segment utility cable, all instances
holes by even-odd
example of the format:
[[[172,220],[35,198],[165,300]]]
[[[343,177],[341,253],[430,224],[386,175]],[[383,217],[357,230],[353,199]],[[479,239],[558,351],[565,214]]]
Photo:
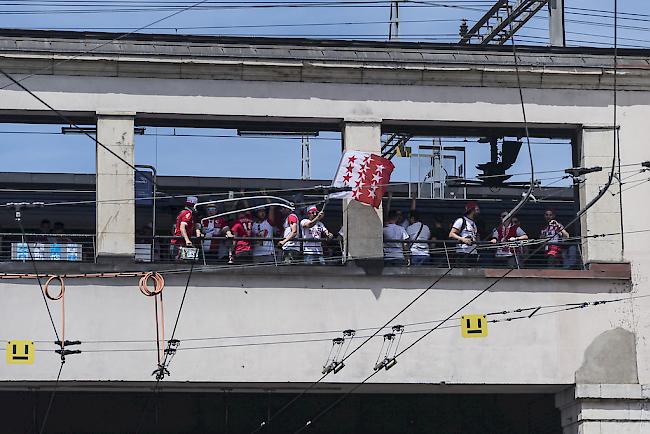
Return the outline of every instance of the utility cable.
[[[395,360],[401,355],[412,348],[434,331],[440,327],[508,276],[516,268],[510,268],[504,273],[450,315],[444,320],[424,334],[397,354],[394,359]],[[583,215],[605,195],[611,185],[614,174],[616,162],[616,135],[615,133],[612,167],[608,183],[585,207],[577,213],[576,217],[569,222],[565,227],[569,227],[579,220]],[[377,374],[382,369],[377,369],[354,387],[299,428],[294,434],[301,432],[326,413]],[[614,128],[616,128],[616,105],[617,101],[616,82],[614,88]],[[533,252],[536,253],[546,246],[551,239],[550,238],[542,244]],[[518,63],[516,60],[516,50],[515,52],[515,66],[518,70]],[[617,67],[616,60],[614,73],[616,74]],[[514,38],[512,42],[514,48],[515,43]],[[520,90],[522,83],[518,82]],[[513,214],[509,213],[507,218]]]
[[[141,432],[148,407],[152,397],[156,395],[159,386],[165,375],[169,375],[167,369],[169,365],[168,360],[169,355],[176,352],[175,347],[172,351],[172,343],[175,342],[175,335],[187,294],[190,282],[194,269],[194,262],[192,262],[188,275],[176,318],[174,324],[171,336],[168,342],[168,345],[164,352],[164,357],[162,361],[154,372],[156,375],[156,381],[152,390],[144,404],[136,432],[138,434]]]
[[[650,297],[650,294],[605,300],[586,301],[515,308],[507,308],[507,310],[499,310],[484,314],[489,318],[535,311],[534,316],[542,316],[575,309],[646,298]],[[258,342],[209,345],[201,345],[179,348],[178,352],[201,350],[248,347],[327,342],[332,342],[332,337],[323,338],[279,340],[262,341]],[[157,348],[108,348],[84,350],[84,353],[142,352],[155,352]],[[445,321],[438,319],[401,324],[405,327],[438,323]],[[521,317],[511,316],[504,318],[489,319],[488,323],[508,322]],[[422,333],[431,330],[427,329],[412,329],[404,330],[404,334]],[[330,334],[341,333],[338,330],[308,332],[312,334]],[[115,343],[134,342],[151,343],[150,339],[140,341],[102,341]],[[303,332],[272,334],[278,336],[299,335]],[[365,339],[370,335],[356,335],[348,339]],[[377,327],[361,328],[354,330],[373,330]],[[457,316],[449,320],[460,321],[462,317]],[[460,325],[438,328],[439,329],[456,328]],[[35,352],[49,352],[49,350],[36,349]],[[527,314],[523,317],[529,318],[534,315]],[[269,336],[269,334],[260,334],[256,336]],[[94,342],[84,340],[83,344]],[[184,343],[192,339],[183,339]],[[37,343],[50,341],[33,341]],[[204,338],[207,340],[220,338]],[[376,334],[374,338],[382,337]],[[3,347],[0,351],[5,351]]]
[[[53,318],[52,313],[46,298],[46,292],[41,281],[41,276],[38,271],[36,262],[33,253],[29,244],[27,241],[24,228],[20,219],[18,219],[18,223],[22,234],[23,239],[26,243],[30,261],[34,270],[35,276],[39,286],[41,295],[44,303],[57,341],[61,341],[60,337]]]
[[[59,117],[66,123],[95,142],[98,145],[134,171],[134,173],[139,173],[149,180],[154,185],[156,185],[155,180],[146,172],[138,170],[136,166],[127,161],[97,139],[85,130],[73,122],[61,112],[53,107],[21,83],[21,82],[10,75],[0,67],[0,73],[6,77],[42,104]]]
[[[39,430],[39,434],[43,434],[45,430],[50,413],[58,387],[59,382],[62,371],[64,364],[64,359],[62,359],[60,363],[59,369],[54,385],[54,387],[50,395],[50,397],[43,420],[41,426]]]
[[[394,315],[379,328],[378,328],[362,342],[338,362],[342,364],[384,329],[390,325],[393,321],[414,304],[425,295],[439,282],[452,271],[453,268],[448,268],[447,270],[410,302]],[[280,415],[284,413],[289,407],[312,389],[328,376],[333,371],[326,371],[320,378],[313,382],[283,406],[271,415],[256,428],[251,433],[255,433],[265,428],[272,421]]]

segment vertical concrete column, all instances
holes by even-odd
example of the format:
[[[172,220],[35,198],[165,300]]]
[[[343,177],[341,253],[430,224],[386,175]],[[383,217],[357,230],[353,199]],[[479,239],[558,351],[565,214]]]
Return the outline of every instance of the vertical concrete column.
[[[135,253],[135,226],[134,173],[133,169],[102,146],[96,144],[96,198],[97,202],[96,215],[97,256],[99,262],[103,259],[126,259],[133,260]],[[97,141],[128,163],[134,166],[134,121],[135,113],[101,113],[97,112]]]
[[[550,45],[556,47],[564,47],[565,45],[564,11],[564,0],[550,0],[548,5],[549,7],[549,27]]]
[[[638,384],[577,384],[555,395],[555,403],[561,414],[562,434],[636,434],[649,432],[650,422],[650,413],[648,409],[649,400],[647,394],[642,386]]]
[[[580,185],[579,192],[581,209],[596,195],[607,182],[611,167],[613,151],[614,130],[610,127],[583,127],[580,139],[581,161],[582,167],[602,166],[604,171],[585,175],[585,182]],[[620,205],[618,196],[611,195],[620,191],[618,183],[615,179],[609,190],[581,219],[581,235],[587,235],[620,232]],[[583,258],[585,263],[606,262],[618,262],[623,261],[621,235],[601,238],[587,238],[582,240]],[[576,235],[577,227],[573,229],[569,228],[570,235]]]
[[[374,258],[378,261],[383,259],[383,220],[381,207],[377,209],[354,200],[345,200],[343,206],[343,212],[345,244],[346,255],[348,259]],[[355,151],[370,152],[381,155],[381,122],[345,122],[343,130],[343,146],[345,151]]]

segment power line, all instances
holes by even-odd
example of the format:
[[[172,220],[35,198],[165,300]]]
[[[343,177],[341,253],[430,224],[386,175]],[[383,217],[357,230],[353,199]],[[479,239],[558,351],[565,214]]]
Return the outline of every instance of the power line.
[[[493,312],[487,313],[487,318],[496,317],[527,312],[536,311],[535,316],[542,316],[554,313],[586,307],[595,306],[650,297],[650,295],[641,295],[608,300],[586,301],[546,305],[538,305],[526,307],[505,307]],[[266,346],[309,343],[332,342],[332,337],[325,338],[308,338],[241,343],[191,346],[187,347],[179,346],[177,352],[213,349]],[[308,334],[312,335],[341,333],[341,330],[322,330],[324,331],[296,332],[289,332],[285,333],[248,335],[242,337],[230,336],[215,338],[198,338],[193,341],[237,338],[242,340],[248,336],[261,337],[282,336],[298,336]],[[128,348],[119,347],[115,348],[89,349],[82,350],[85,353],[139,352],[156,352],[157,348]],[[399,324],[405,327],[404,334],[412,334],[425,332],[430,329],[409,329],[413,326],[444,322],[444,320],[439,319]],[[120,340],[94,341],[83,340],[84,345],[95,342],[108,343],[153,343],[153,340],[124,341]],[[488,323],[508,322],[521,317],[507,317],[503,318],[488,319]],[[350,338],[356,340],[368,338],[372,336],[356,335]],[[377,327],[369,328],[355,328],[355,332],[373,330]],[[457,324],[439,328],[456,328],[461,325]],[[50,352],[50,350],[44,350],[36,349],[37,352]],[[459,321],[462,317],[455,317],[450,320]],[[194,340],[186,338],[181,342],[189,342]],[[520,318],[533,318],[529,314]],[[549,309],[557,309],[549,312],[543,312]],[[392,327],[388,326],[382,329],[387,330]],[[375,335],[371,338],[377,338],[382,336]],[[6,350],[0,347],[0,351]]]
[[[435,326],[398,353],[393,357],[393,361],[412,348],[429,335],[467,307],[500,282],[512,272],[515,268],[510,268],[493,282],[488,285],[477,294],[453,312],[444,320]],[[617,149],[617,135],[614,133],[614,142],[613,157],[610,175],[606,185],[593,199],[589,201],[585,207],[577,213],[576,217],[569,222],[565,227],[569,227],[574,224],[592,207],[606,194],[614,178]],[[300,427],[294,434],[301,432],[337,405],[349,395],[356,390],[381,371],[381,369],[375,369],[372,373],[345,394]],[[617,90],[616,81],[614,81],[614,120],[613,124],[615,132],[617,123]],[[617,41],[615,32],[614,69],[614,75],[617,76],[617,56],[616,45]],[[549,238],[545,243],[541,244],[533,253],[540,251],[550,240]],[[518,67],[516,55],[516,51],[514,51],[515,59],[515,67]],[[515,42],[513,38],[512,43],[514,48]],[[615,11],[617,0],[614,0],[615,4]],[[518,83],[520,88],[522,83]],[[507,215],[512,215],[512,212]]]
[[[43,434],[47,423],[54,400],[58,387],[60,378],[64,364],[64,359],[62,359],[60,364],[59,369],[50,397],[39,432],[39,434]]]

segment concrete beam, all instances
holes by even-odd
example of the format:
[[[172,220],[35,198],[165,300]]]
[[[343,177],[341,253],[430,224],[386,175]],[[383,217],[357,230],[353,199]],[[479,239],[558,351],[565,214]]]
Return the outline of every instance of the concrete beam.
[[[383,241],[382,236],[383,220],[381,207],[377,209],[354,200],[345,200],[343,206],[343,221],[345,241],[345,253],[348,259],[375,258],[379,260],[383,259]],[[381,155],[381,124],[377,122],[363,122],[349,121],[344,123],[343,132],[343,143],[344,151],[355,151],[370,152]]]
[[[134,165],[134,125],[135,113],[115,112],[97,112],[96,178],[96,196],[97,204],[96,213],[97,257],[99,262],[102,258],[112,258],[133,259],[135,254],[135,246],[134,242],[135,230],[134,171],[127,163]],[[107,148],[102,147],[99,142]]]

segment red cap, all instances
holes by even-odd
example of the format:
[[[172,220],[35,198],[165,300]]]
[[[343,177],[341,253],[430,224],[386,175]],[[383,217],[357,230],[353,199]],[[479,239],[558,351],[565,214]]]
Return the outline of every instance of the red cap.
[[[312,206],[308,208],[307,213],[315,212],[317,213],[319,212],[316,206]]]
[[[479,208],[478,203],[475,201],[470,201],[466,203],[465,208],[465,212],[469,212],[478,208]]]

